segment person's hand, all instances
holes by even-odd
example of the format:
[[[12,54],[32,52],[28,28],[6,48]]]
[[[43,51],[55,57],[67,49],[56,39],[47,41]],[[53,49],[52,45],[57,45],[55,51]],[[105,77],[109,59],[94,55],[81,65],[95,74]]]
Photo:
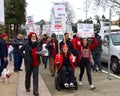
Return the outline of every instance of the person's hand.
[[[39,54],[43,57],[45,55],[43,54]]]
[[[95,34],[93,34],[92,36],[94,39],[95,35]]]
[[[20,45],[23,45],[23,42],[19,42]]]
[[[4,57],[4,62],[8,61],[7,60],[7,57]]]

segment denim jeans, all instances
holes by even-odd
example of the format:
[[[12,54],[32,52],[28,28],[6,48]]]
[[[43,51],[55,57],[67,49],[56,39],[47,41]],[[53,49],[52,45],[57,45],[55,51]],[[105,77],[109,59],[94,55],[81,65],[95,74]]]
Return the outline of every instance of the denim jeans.
[[[100,72],[102,70],[101,57],[101,51],[94,51],[93,50],[92,55],[94,62],[93,70],[96,70],[96,66],[98,66]]]
[[[48,56],[44,56],[43,59],[43,64],[45,64],[45,69],[47,66],[48,60]]]
[[[14,63],[14,70],[19,70],[21,68],[22,62],[22,57],[20,53],[21,52],[15,51],[13,51]]]

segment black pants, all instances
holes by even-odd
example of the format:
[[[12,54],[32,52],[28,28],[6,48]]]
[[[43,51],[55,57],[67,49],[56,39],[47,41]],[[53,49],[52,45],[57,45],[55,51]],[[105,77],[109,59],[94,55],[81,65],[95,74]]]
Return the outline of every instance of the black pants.
[[[38,93],[38,80],[39,82],[38,78],[39,80],[38,75],[39,75],[38,72],[39,74],[38,68],[39,70],[39,65],[38,67],[28,66],[26,64],[25,69],[26,73],[25,80],[25,87],[26,89],[30,89],[31,85],[31,76],[33,72],[33,91],[37,93]]]
[[[68,83],[68,78],[69,80],[70,83],[74,83],[74,69],[70,66],[65,66],[67,67],[63,66],[60,71],[62,81],[63,85],[64,83]],[[67,73],[68,71],[68,75]]]
[[[88,80],[90,85],[92,85],[92,81],[91,72],[91,65],[89,61],[89,59],[83,58],[81,58],[80,63],[80,68],[79,81],[82,81],[82,78],[86,67],[86,69]]]

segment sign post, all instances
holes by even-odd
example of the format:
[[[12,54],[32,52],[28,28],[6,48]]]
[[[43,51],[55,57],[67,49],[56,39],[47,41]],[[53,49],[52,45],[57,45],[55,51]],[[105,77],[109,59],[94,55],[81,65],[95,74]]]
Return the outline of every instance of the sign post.
[[[110,58],[111,60],[110,56],[111,52],[110,54],[110,39],[109,39],[109,43],[108,54],[108,75],[107,79],[110,80],[111,80],[110,75],[110,62],[111,64],[110,60],[111,62]],[[110,34],[111,30],[111,10],[110,8],[109,15],[109,38],[111,37],[111,32]]]

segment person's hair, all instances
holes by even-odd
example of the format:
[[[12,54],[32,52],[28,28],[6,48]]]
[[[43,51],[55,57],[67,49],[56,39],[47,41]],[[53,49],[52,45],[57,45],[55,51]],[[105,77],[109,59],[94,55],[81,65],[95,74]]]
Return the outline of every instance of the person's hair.
[[[37,41],[38,39],[37,34],[35,34],[36,38]],[[28,40],[31,41],[31,37],[28,37]]]
[[[62,49],[61,47],[60,54],[64,55],[64,53]],[[70,55],[71,53],[68,47],[68,50],[67,55]]]
[[[73,39],[74,38],[78,37],[75,35],[77,34],[73,35]]]
[[[65,35],[70,34],[66,32],[65,34],[64,32],[64,36],[67,36]]]
[[[87,45],[86,45],[88,48],[89,44],[88,39],[86,38],[82,38],[81,40],[81,44],[83,47],[83,39],[86,39],[87,41]]]

